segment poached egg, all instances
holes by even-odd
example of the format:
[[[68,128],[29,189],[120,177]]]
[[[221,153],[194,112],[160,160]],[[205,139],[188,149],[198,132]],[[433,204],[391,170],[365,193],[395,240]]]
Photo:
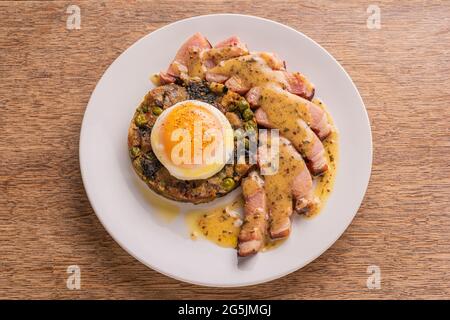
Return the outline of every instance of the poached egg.
[[[228,120],[223,113],[213,106],[207,103],[195,100],[187,100],[178,103],[164,110],[157,119],[152,129],[151,136],[151,143],[154,154],[171,175],[181,180],[191,180],[206,179],[218,173],[232,157],[234,150],[233,130]]]

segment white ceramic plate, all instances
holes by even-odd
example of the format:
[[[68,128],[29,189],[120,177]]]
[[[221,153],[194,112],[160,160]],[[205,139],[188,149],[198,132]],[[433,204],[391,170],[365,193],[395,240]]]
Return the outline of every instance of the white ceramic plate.
[[[350,77],[330,54],[307,36],[287,26],[268,20],[250,16],[222,14],[196,17],[176,22],[149,34],[138,41],[117,58],[104,74],[94,90],[84,116],[80,139],[80,164],[84,185],[92,206],[103,225],[111,235],[127,252],[146,265],[168,276],[191,283],[210,286],[242,286],[260,283],[275,279],[299,269],[315,259],[325,251],[338,239],[348,226],[357,212],[366,190],[370,176],[372,157],[371,132],[368,117],[362,100]],[[202,32],[213,44],[231,35],[238,35],[254,51],[270,51],[278,53],[287,62],[288,70],[301,71],[316,85],[316,95],[327,104],[340,134],[340,157],[334,189],[325,207],[319,215],[312,219],[294,218],[292,235],[282,246],[238,263],[235,250],[221,248],[205,240],[192,241],[182,213],[169,222],[158,214],[158,207],[150,200],[152,192],[139,179],[132,168],[127,150],[127,129],[136,107],[143,97],[153,86],[148,79],[151,74],[165,69],[184,40],[197,31]],[[225,198],[203,206],[215,206]],[[177,204],[184,210],[190,205]]]

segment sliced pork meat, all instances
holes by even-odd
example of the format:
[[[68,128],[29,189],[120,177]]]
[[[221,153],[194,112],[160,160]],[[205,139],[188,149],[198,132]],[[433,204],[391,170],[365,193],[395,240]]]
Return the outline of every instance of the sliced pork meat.
[[[306,140],[305,142],[307,146],[302,149],[306,150],[305,156],[307,160],[308,167],[313,175],[320,175],[324,173],[324,172],[328,170],[328,164],[326,158],[325,149],[321,141],[314,135],[310,135],[310,140]],[[301,122],[298,126],[303,126],[306,132],[307,125],[302,121],[298,121]]]
[[[332,127],[328,120],[328,117],[325,111],[318,105],[314,103],[310,102],[306,104],[309,111],[310,117],[310,125],[313,130],[321,140],[322,140],[329,136],[332,130]]]
[[[311,101],[315,93],[315,89],[313,84],[307,80],[305,76],[298,72],[289,73],[291,72],[285,72],[285,74],[288,84],[287,90],[292,93],[299,96]]]
[[[264,246],[266,235],[268,215],[266,200],[266,195],[263,187],[264,182],[256,171],[252,171],[243,181],[242,184],[243,194],[245,202],[244,222],[241,228],[238,239],[238,256],[248,256],[256,253],[261,250]]]
[[[332,128],[328,121],[326,112],[319,106],[299,96],[290,93],[277,86],[267,85],[260,88],[252,88],[249,92],[250,104],[256,106],[260,106],[268,113],[270,118],[271,113],[274,117],[272,118],[283,118],[283,120],[287,118],[298,117],[308,123],[311,128],[321,140],[327,137],[331,132]],[[278,123],[275,127],[280,128],[284,127],[283,123]]]
[[[302,157],[296,150],[289,140],[281,136],[279,140],[278,166],[272,174],[263,176],[265,180],[264,189],[266,194],[270,220],[269,233],[272,239],[286,238],[289,235],[291,227],[291,216],[294,209],[301,213],[306,212],[312,209],[314,205],[313,188],[312,179],[307,167]],[[276,161],[267,154],[269,154],[263,146],[258,149],[258,158],[260,167],[262,168],[273,165]]]
[[[242,79],[236,76],[231,76],[225,83],[226,87],[230,90],[235,92],[241,95],[245,95],[246,92],[250,90],[250,86],[249,88]]]
[[[206,61],[210,61],[207,64],[210,68],[218,64],[222,61],[246,55],[248,54],[248,50],[244,47],[232,46],[227,47],[213,48],[205,51],[202,58]]]
[[[233,36],[221,41],[214,46],[214,48],[233,47],[241,47],[247,49],[247,46],[242,42],[238,36]]]
[[[207,72],[206,71],[205,76],[207,81],[211,82],[224,83],[229,77],[225,75],[217,73]]]
[[[272,70],[285,70],[286,66],[285,61],[280,58],[277,54],[269,52],[252,52],[252,55],[258,56],[262,58]]]
[[[211,45],[207,39],[200,33],[196,33],[188,39],[185,42],[180,48],[177,53],[173,61],[165,73],[173,77],[179,77],[184,70],[187,70],[189,64],[192,57],[193,52],[206,49],[210,49]]]
[[[159,75],[160,83],[163,85],[173,83],[177,80],[176,79],[174,76],[172,76],[166,72],[162,72],[162,70]]]
[[[214,67],[208,70],[209,75],[218,74],[225,76],[238,78],[241,83],[247,88],[249,89],[256,86],[262,86],[268,83],[273,83],[285,88],[289,87],[283,70],[274,70],[272,64],[268,63],[268,60],[271,54],[259,53],[255,54],[250,54],[223,61]]]
[[[179,77],[184,74],[187,74],[189,70],[188,69],[187,65],[189,64],[189,60],[185,61],[187,62],[182,63],[178,61],[173,61],[169,68],[170,71],[167,72],[167,74]]]
[[[220,42],[211,49],[205,50],[202,57],[208,69],[213,67],[223,61],[242,56],[249,54],[247,47],[237,36],[233,36]]]
[[[207,79],[219,79],[221,83],[227,78],[225,84],[232,90],[241,94],[244,94],[254,87],[260,87],[265,89],[261,92],[256,89],[250,91],[249,98],[253,107],[260,103],[261,94],[264,101],[270,101],[265,103],[266,106],[282,113],[288,113],[292,115],[298,114],[302,119],[308,123],[321,140],[327,137],[331,131],[331,127],[326,114],[320,107],[308,100],[312,98],[314,94],[314,88],[304,76],[299,73],[290,73],[283,70],[273,69],[282,67],[279,61],[277,66],[270,60],[274,57],[267,53],[256,53],[224,61],[207,72],[206,75]]]
[[[258,124],[266,128],[276,129],[274,128],[276,128],[274,124],[269,121],[267,114],[262,108],[258,108],[255,113],[255,118]]]
[[[280,125],[277,121],[273,122],[270,120],[266,112],[261,107],[255,111],[255,117],[258,124],[267,128],[285,128],[280,130],[280,134],[291,140],[296,149],[305,157],[308,167],[313,175],[319,175],[326,171],[328,168],[324,146],[320,140],[307,124],[303,120],[299,118],[289,121],[289,127]]]
[[[252,109],[254,109],[258,107],[260,105],[261,89],[260,87],[253,87],[248,91],[246,95],[246,99],[249,103]]]
[[[312,178],[308,170],[303,170],[293,179],[292,186],[292,190],[294,198],[294,211],[299,214],[307,213],[312,211],[316,207],[317,202],[314,198],[313,193],[313,183]]]

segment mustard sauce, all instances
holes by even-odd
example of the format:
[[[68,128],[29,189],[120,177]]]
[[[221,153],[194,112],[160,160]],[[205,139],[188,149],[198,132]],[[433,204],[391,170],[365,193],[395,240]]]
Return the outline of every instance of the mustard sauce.
[[[241,216],[244,204],[242,196],[239,196],[230,202],[224,205],[211,209],[202,209],[189,211],[186,215],[186,219],[190,234],[191,239],[204,238],[222,247],[232,248],[236,248],[240,229],[242,222]]]
[[[196,50],[195,51],[191,51],[189,54],[190,59],[189,57],[187,68],[188,68],[188,73],[190,77],[195,77],[202,78],[205,72],[205,69],[203,65],[202,60],[200,56],[200,51]]]
[[[281,71],[275,71],[270,68],[263,56],[256,54],[249,55],[243,56],[240,57],[223,61],[211,69],[211,72],[231,76],[238,76],[248,87],[261,86],[270,83],[276,83],[284,88],[286,85],[284,76]]]
[[[268,237],[267,236],[265,243],[265,244],[261,251],[264,252],[271,250],[276,249],[282,245],[287,239],[287,238],[275,240],[273,240]]]
[[[219,246],[227,248],[236,248],[238,243],[238,238],[241,227],[242,221],[241,217],[244,210],[244,202],[241,195],[223,205],[212,209],[206,209],[192,210],[186,213],[186,221],[189,231],[189,235],[192,240],[205,239]],[[267,236],[265,242],[262,252],[275,249],[282,245],[286,239],[274,240]]]
[[[234,53],[235,55],[236,48],[231,46],[230,47],[212,48],[208,50],[204,53],[203,58],[206,60],[211,60],[216,64],[217,64],[222,61],[235,57]]]
[[[313,141],[314,133],[308,125],[311,119],[307,106],[308,101],[302,98],[285,91],[279,87],[271,85],[267,85],[262,88],[260,101],[261,107],[265,112],[270,123],[274,125],[276,128],[280,128],[280,133],[291,141],[296,146],[302,149],[303,152],[307,152],[311,145],[310,142]]]
[[[310,147],[312,139],[318,139],[310,127],[311,119],[310,102],[286,91],[287,85],[283,71],[274,71],[270,66],[269,57],[263,54],[251,54],[222,61],[210,70],[213,73],[225,75],[229,77],[236,76],[248,87],[261,87],[260,106],[265,112],[270,123],[275,127],[280,128],[280,134],[290,140],[295,147],[302,149],[302,153]],[[241,196],[227,204],[213,209],[207,209],[193,210],[187,213],[186,218],[192,239],[203,238],[223,247],[236,248],[242,222],[243,200]],[[278,212],[271,226],[278,224],[282,226],[292,213],[292,179],[306,169],[303,161],[297,161],[293,158],[295,153],[283,147],[280,142],[280,156],[292,161],[280,161],[279,173],[272,176],[264,176],[268,208],[273,212]],[[319,204],[311,211],[307,213],[308,218],[314,216],[321,211],[332,189],[335,179],[338,157],[338,133],[334,127],[333,121],[325,105],[318,98],[311,101],[324,110],[333,129],[330,135],[322,142],[325,148],[328,170],[322,175],[314,178],[314,195]],[[203,76],[204,71],[196,57],[192,57],[192,63],[188,67],[190,76]],[[272,250],[284,243],[284,239],[275,241],[267,238],[262,251]],[[305,80],[308,90],[312,90],[312,84]],[[218,56],[216,62],[224,57]],[[224,50],[223,55],[229,54]],[[215,53],[214,48],[211,54]]]
[[[252,54],[228,60],[222,62],[210,71],[230,76],[236,75],[249,87],[259,86],[261,89],[260,106],[265,112],[270,123],[275,127],[280,128],[280,134],[289,139],[297,149],[301,150],[303,154],[308,152],[313,145],[310,143],[316,136],[309,126],[311,122],[311,115],[308,106],[311,102],[286,91],[286,82],[282,72],[272,70],[268,61],[269,57],[263,54]],[[318,205],[306,215],[312,216],[318,213],[323,207],[333,187],[338,159],[338,133],[334,127],[333,120],[324,104],[318,98],[311,101],[324,110],[333,129],[330,135],[322,142],[326,152],[326,158],[328,165],[328,169],[323,175],[314,178],[315,186],[314,194],[318,201]],[[279,183],[269,183],[274,185],[273,190],[266,190],[269,198],[280,198],[281,202],[276,203],[275,207],[285,207],[290,200],[288,196],[281,196],[282,192],[276,190],[284,190],[289,183],[287,179],[283,189]],[[308,91],[312,91],[312,84],[303,77]],[[286,212],[282,212],[281,217],[285,216]],[[276,195],[270,197],[272,191]],[[266,181],[271,176],[265,176]]]
[[[334,124],[333,120],[327,109],[326,105],[321,101],[315,97],[312,102],[319,106],[326,112],[329,122],[333,129],[330,134],[326,139],[322,141],[325,150],[328,166],[328,170],[324,174],[320,176],[315,179],[316,184],[314,193],[317,198],[319,202],[315,209],[306,216],[312,217],[319,213],[324,206],[330,194],[333,189],[336,173],[338,160],[339,156],[339,136]]]
[[[291,144],[285,144],[286,139],[280,139],[279,148],[279,164],[277,172],[272,175],[268,175],[264,176],[265,183],[264,188],[267,199],[267,205],[271,213],[271,221],[270,228],[271,232],[279,233],[277,231],[283,229],[285,225],[289,223],[290,217],[293,211],[293,196],[292,192],[294,179],[302,173],[302,171],[307,171],[304,161]],[[313,186],[310,180],[310,188]]]
[[[308,106],[311,102],[303,98],[293,94],[285,90],[287,86],[285,75],[283,71],[274,70],[270,67],[269,56],[263,53],[256,53],[224,61],[210,70],[211,72],[221,74],[228,76],[236,76],[243,81],[246,87],[252,88],[256,86],[261,88],[260,106],[265,112],[270,123],[277,128],[281,128],[280,133],[287,138],[299,149],[304,153],[308,153],[313,144],[310,143],[313,139],[315,135],[309,126],[311,122],[311,114]],[[309,81],[305,81],[310,91],[312,85]]]

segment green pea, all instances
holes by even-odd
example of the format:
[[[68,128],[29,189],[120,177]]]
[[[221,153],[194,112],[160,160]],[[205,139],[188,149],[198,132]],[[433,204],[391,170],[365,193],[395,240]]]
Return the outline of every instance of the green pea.
[[[244,99],[242,99],[237,102],[237,107],[238,105],[239,110],[241,113],[245,111],[243,110],[250,108],[250,107],[249,103]]]
[[[133,155],[131,156],[135,158],[136,157],[140,154],[140,150],[141,151],[139,147],[132,147],[130,151],[130,154]]]
[[[242,112],[242,116],[245,121],[247,121],[253,119],[254,114],[253,113],[248,107],[247,109],[246,109]]]
[[[255,131],[257,127],[256,123],[252,120],[245,122],[244,125],[244,129],[247,131]]]
[[[222,182],[222,187],[227,191],[229,191],[233,189],[235,185],[235,180],[234,182],[233,178],[227,177],[229,178],[225,178]]]
[[[145,126],[145,125],[148,121],[145,115],[141,113],[140,114],[136,116],[135,121],[136,125],[140,127]]]
[[[148,111],[148,105],[147,104],[143,104],[141,108],[141,109],[143,113],[147,113]]]
[[[152,112],[155,116],[159,116],[163,111],[164,110],[160,107],[156,106],[152,108]]]

